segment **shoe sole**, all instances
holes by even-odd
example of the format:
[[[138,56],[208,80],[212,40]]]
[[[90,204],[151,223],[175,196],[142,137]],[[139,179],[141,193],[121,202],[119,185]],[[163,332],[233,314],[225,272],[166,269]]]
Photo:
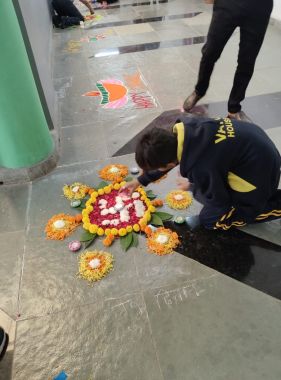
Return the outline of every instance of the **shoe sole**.
[[[1,347],[0,350],[2,349],[0,356],[0,361],[2,360],[7,350],[7,349],[9,342],[9,335],[5,333],[4,340],[4,342],[3,342]]]

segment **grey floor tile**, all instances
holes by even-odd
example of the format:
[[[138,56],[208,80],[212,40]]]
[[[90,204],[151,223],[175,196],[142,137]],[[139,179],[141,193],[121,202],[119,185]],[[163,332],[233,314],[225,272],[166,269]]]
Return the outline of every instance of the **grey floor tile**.
[[[24,231],[17,231],[19,232],[3,233],[0,234],[1,257],[0,274],[0,309],[4,310],[8,314],[15,319],[17,315],[17,310],[19,287],[23,262],[24,246]]]
[[[97,127],[93,122],[93,124],[83,125],[75,127],[63,128],[62,133],[62,150],[61,159],[59,163],[61,165],[67,165],[72,164],[78,162],[84,162],[98,159],[104,157],[108,156],[104,132],[103,132],[102,128]]]
[[[80,308],[72,308],[65,312],[59,313],[54,317],[46,317],[22,321],[18,323],[17,334],[17,346],[15,354],[14,371],[14,380],[20,380],[28,378],[30,380],[51,379],[63,370],[67,373],[70,379],[105,380],[111,379],[122,380],[161,380],[162,378],[153,345],[145,306],[142,296],[138,295],[128,296],[98,304],[85,306]]]
[[[220,275],[187,282],[183,285],[166,287],[155,290],[149,290],[144,294],[149,316],[161,366],[165,379],[186,380],[232,380],[238,378],[242,380],[260,380],[266,378],[272,380],[279,378],[281,373],[280,356],[280,302]]]
[[[83,53],[81,52],[82,53],[70,54],[72,53],[67,53],[59,55],[57,55],[57,58],[54,65],[54,78],[60,78],[68,76],[77,75],[86,75],[90,74],[88,72],[87,61]]]
[[[29,190],[30,184],[24,185],[0,186],[0,217],[1,233],[22,230],[25,228],[26,214],[29,196]]]

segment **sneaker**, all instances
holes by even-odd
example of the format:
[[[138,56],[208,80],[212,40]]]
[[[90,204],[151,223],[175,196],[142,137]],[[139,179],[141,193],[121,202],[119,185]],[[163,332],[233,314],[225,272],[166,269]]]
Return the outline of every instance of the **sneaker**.
[[[9,341],[9,337],[8,334],[6,334],[4,330],[0,327],[0,361],[2,360],[6,352],[8,345]]]
[[[202,97],[197,94],[196,91],[192,91],[194,92],[184,101],[183,108],[186,112],[189,112],[197,103]]]
[[[248,122],[249,123],[253,123],[253,121],[247,116],[245,112],[241,111],[240,112],[234,113],[228,113],[228,118],[240,121]]]

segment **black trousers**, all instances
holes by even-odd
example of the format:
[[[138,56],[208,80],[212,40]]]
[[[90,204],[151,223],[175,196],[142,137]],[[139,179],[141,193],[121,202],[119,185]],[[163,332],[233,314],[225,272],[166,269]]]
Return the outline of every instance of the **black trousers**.
[[[264,13],[256,15],[254,9],[247,11],[239,9],[235,10],[226,8],[218,8],[215,4],[212,18],[207,37],[207,41],[202,50],[202,56],[197,83],[195,89],[198,95],[204,96],[209,86],[211,76],[215,63],[219,58],[227,42],[237,27],[240,27],[240,39],[238,59],[238,63],[231,92],[228,103],[228,112],[235,113],[241,110],[240,102],[244,99],[246,90],[254,71],[255,62],[263,42],[265,34],[268,24],[272,8],[264,10]]]
[[[222,216],[228,213],[231,210],[228,208],[218,207],[204,206],[199,216],[201,226],[202,225],[208,229],[212,229],[216,227],[220,229],[227,230],[232,227],[239,227],[239,223],[237,225],[235,220],[233,224],[226,219],[221,221]],[[281,191],[279,188],[274,194],[268,201],[263,211],[251,219],[253,220],[248,221],[248,224],[259,223],[265,222],[276,219],[281,219]],[[239,217],[238,222],[240,222]],[[219,225],[216,224],[219,223]]]
[[[84,17],[83,16],[74,4],[69,0],[53,0],[52,3],[52,5],[58,16],[63,17],[61,16],[75,17],[79,19],[80,21],[84,21]]]

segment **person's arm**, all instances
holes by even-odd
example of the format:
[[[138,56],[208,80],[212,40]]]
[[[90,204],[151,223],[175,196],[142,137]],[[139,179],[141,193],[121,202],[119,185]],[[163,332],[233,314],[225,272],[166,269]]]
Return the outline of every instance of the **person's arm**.
[[[80,2],[84,4],[89,10],[91,14],[94,14],[95,13],[93,8],[91,4],[86,0],[80,0]]]
[[[165,171],[155,170],[150,170],[152,171],[145,172],[138,177],[138,180],[141,185],[146,186],[151,183],[158,180],[159,179],[168,173],[170,170]]]

